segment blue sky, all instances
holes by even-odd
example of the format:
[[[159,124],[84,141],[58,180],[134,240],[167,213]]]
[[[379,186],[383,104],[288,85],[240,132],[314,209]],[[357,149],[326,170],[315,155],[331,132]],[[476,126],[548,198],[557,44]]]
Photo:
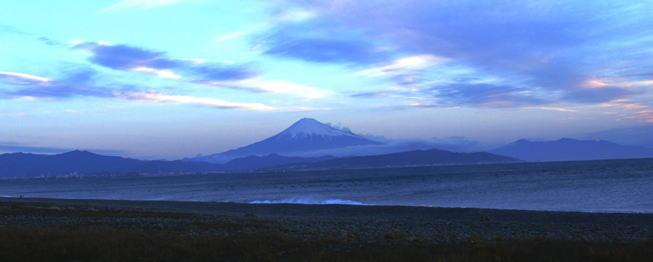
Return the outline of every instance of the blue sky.
[[[653,122],[653,1],[464,1],[334,1],[286,0],[258,1],[161,0],[51,1],[3,1],[0,16],[0,150],[61,149],[80,148],[146,158],[174,158],[217,152],[259,140],[282,129],[301,117],[313,117],[323,121],[345,125],[357,132],[404,139],[461,136],[488,144],[498,144],[525,137],[556,138],[616,127],[642,125]]]

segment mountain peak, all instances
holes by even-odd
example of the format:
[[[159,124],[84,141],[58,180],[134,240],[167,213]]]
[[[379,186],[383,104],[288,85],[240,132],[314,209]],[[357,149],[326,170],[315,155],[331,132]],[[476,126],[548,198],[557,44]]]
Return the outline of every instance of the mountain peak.
[[[88,151],[82,150],[76,150],[78,149],[71,151],[60,154],[63,155],[92,155],[94,154]]]
[[[323,123],[318,121],[318,120],[311,118],[301,118],[290,126],[290,128],[296,127],[294,128],[311,127],[320,126],[324,126],[327,125]]]
[[[283,134],[287,134],[292,136],[303,135],[333,136],[350,136],[354,135],[353,133],[333,127],[332,126],[318,121],[318,120],[311,118],[302,118],[280,133]]]
[[[196,160],[217,163],[225,163],[230,160],[254,155],[257,156],[263,156],[276,153],[285,156],[303,155],[310,152],[317,152],[321,150],[332,149],[343,149],[348,147],[381,144],[379,142],[357,135],[345,128],[338,128],[311,118],[302,118],[281,132],[273,136],[257,142],[241,147],[220,153],[198,158]]]
[[[72,150],[74,151],[65,152],[54,156],[67,157],[77,158],[92,157],[98,157],[99,155],[93,153],[88,151],[82,150]]]

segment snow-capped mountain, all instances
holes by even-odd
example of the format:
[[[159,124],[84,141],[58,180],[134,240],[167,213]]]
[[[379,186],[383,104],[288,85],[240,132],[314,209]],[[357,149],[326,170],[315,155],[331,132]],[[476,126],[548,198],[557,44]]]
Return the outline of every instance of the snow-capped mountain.
[[[290,155],[297,155],[306,152],[328,149],[343,148],[354,146],[379,144],[381,143],[356,134],[344,128],[337,128],[310,118],[303,118],[296,122],[286,129],[279,133],[271,137],[249,145],[217,154],[195,158],[194,160],[204,161],[216,163],[223,163],[232,159],[241,157],[257,155],[257,156],[273,154]]]

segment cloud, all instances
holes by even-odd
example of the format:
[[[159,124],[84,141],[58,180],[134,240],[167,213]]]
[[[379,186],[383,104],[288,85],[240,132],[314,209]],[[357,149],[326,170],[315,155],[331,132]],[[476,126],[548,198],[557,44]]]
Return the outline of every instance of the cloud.
[[[111,45],[102,43],[90,42],[86,42],[77,45],[73,48],[88,50],[92,53],[90,61],[96,64],[113,69],[122,70],[130,70],[139,67],[145,67],[161,69],[168,69],[178,67],[184,63],[166,58],[164,52],[156,52],[136,47],[124,45]]]
[[[392,92],[380,91],[376,91],[378,92],[365,92],[355,93],[349,96],[356,98],[378,98],[387,97],[393,94]]]
[[[284,58],[288,58],[320,63],[370,64],[386,60],[388,54],[381,45],[371,41],[361,32],[349,31],[331,23],[322,21],[315,21],[311,20],[304,23],[279,23],[279,26],[271,32],[261,37],[257,44],[263,47],[265,54]]]
[[[133,0],[122,0],[111,5],[101,10],[104,12],[117,11],[117,10],[138,8],[139,9],[150,9],[163,7],[175,5],[183,3],[191,2],[193,0]]]
[[[425,69],[430,67],[436,64],[446,61],[447,59],[428,54],[423,55],[417,55],[402,57],[383,65],[377,66],[372,67],[359,72],[360,75],[373,76],[377,77],[381,76],[398,75]]]
[[[17,90],[10,90],[3,92],[5,96],[11,97],[15,99],[29,99],[33,100],[39,98],[64,98],[81,96],[100,97],[111,97],[111,92],[116,89],[111,89],[98,85],[95,80],[97,73],[89,69],[85,69],[71,72],[65,78],[57,80],[43,79],[36,78],[40,81],[33,81],[28,84],[19,84],[20,88]]]
[[[651,61],[642,57],[653,57],[653,37],[653,22],[650,18],[651,2],[602,1],[598,2],[574,1],[557,2],[545,1],[504,1],[482,2],[468,0],[456,1],[425,1],[417,0],[395,1],[339,1],[287,0],[285,9],[308,9],[314,14],[313,18],[305,22],[278,24],[267,44],[272,51],[267,53],[310,61],[353,65],[369,68],[362,71],[368,75],[383,77],[396,84],[414,90],[440,85],[444,82],[463,90],[444,88],[437,99],[461,102],[467,105],[487,105],[486,101],[506,101],[506,105],[518,106],[539,104],[547,100],[551,102],[596,103],[633,96],[639,94],[616,89],[649,87]],[[447,64],[412,70],[394,69],[398,58],[424,55],[446,59]],[[462,69],[474,77],[492,78],[494,87],[477,89],[467,80],[459,80],[450,73]],[[587,81],[596,78],[619,79],[619,82],[608,82],[602,91],[587,90]],[[421,92],[425,99],[429,99],[433,92]],[[364,32],[351,37],[352,32]],[[316,42],[315,31],[320,32]],[[377,46],[368,43],[384,43]],[[475,95],[471,90],[482,92]]]
[[[92,42],[77,43],[73,48],[90,51],[91,55],[88,60],[95,64],[115,70],[138,72],[150,74],[161,78],[174,79],[178,80],[183,78],[184,74],[192,76],[194,81],[208,81],[229,80],[249,78],[257,74],[256,70],[240,65],[233,65],[198,63],[188,60],[169,58],[166,53],[154,51],[142,48],[126,45],[113,45],[104,43]]]
[[[213,42],[218,43],[222,43],[235,39],[240,38],[247,35],[249,33],[241,31],[236,31],[238,32],[233,32],[223,35],[216,37],[213,41]]]
[[[329,92],[318,88],[282,80],[267,80],[259,78],[249,78],[251,79],[246,79],[234,81],[204,81],[199,83],[213,86],[229,88],[251,90],[249,91],[260,92],[287,94],[312,99],[316,99],[325,97],[329,95]]]
[[[547,111],[566,112],[570,113],[574,112],[578,112],[579,111],[574,109],[562,107],[548,106],[532,106],[530,107],[525,107],[525,109],[534,109]]]
[[[193,65],[190,71],[196,76],[198,81],[214,81],[235,80],[248,79],[254,77],[258,75],[257,71],[251,68],[244,66],[232,66],[221,64],[202,64],[200,65]]]
[[[48,78],[44,77],[25,73],[15,72],[4,71],[0,71],[0,80],[2,79],[6,80],[11,81],[18,84],[27,84],[42,83],[46,83],[52,81]]]
[[[599,103],[606,102],[618,99],[622,99],[637,94],[637,92],[621,88],[613,87],[603,87],[601,88],[578,88],[571,90],[567,91],[563,99],[568,101],[580,103]]]
[[[610,88],[624,88],[629,89],[627,88],[649,87],[653,86],[653,79],[643,78],[636,80],[611,79],[607,78],[592,78],[584,81],[581,85],[587,88],[597,89]]]
[[[62,43],[53,39],[46,37],[38,37],[37,40],[49,46],[62,46]]]
[[[136,67],[131,69],[132,71],[136,72],[140,72],[149,73],[158,77],[162,78],[173,79],[178,80],[182,78],[181,76],[174,72],[170,70],[157,69],[148,67]]]
[[[0,33],[7,33],[19,35],[29,35],[29,34],[20,29],[17,28],[13,26],[4,24],[0,24]]]
[[[259,73],[250,66],[242,65],[231,65],[212,63],[198,63],[194,61],[170,58],[164,53],[126,45],[114,45],[90,42],[85,42],[75,45],[74,49],[83,49],[91,52],[90,62],[110,69],[134,72],[147,73],[162,78],[177,80],[183,79],[189,83],[238,89],[259,92],[287,94],[313,99],[325,97],[330,93],[317,88],[288,81],[278,80],[267,80],[257,77]]]
[[[312,107],[296,107],[280,108],[261,103],[251,103],[227,101],[218,98],[168,94],[154,91],[143,91],[133,86],[124,86],[112,84],[101,84],[96,80],[98,72],[88,69],[71,72],[64,79],[52,80],[26,74],[11,72],[0,72],[0,80],[10,80],[6,82],[19,88],[15,90],[8,90],[0,92],[0,98],[5,99],[9,98],[17,100],[32,101],[40,99],[66,99],[76,97],[91,97],[160,103],[182,104],[224,109],[237,109],[259,111],[273,111],[296,112],[318,111],[329,110],[328,108]],[[321,91],[305,86],[283,81],[267,81],[255,79],[237,83],[242,88],[260,89],[261,92],[289,93],[310,98],[322,97]],[[28,82],[15,82],[14,78],[30,80]]]
[[[548,102],[534,94],[528,88],[513,86],[482,83],[478,84],[464,83],[452,84],[433,87],[429,91],[434,97],[438,98],[438,102],[444,105],[468,105],[477,106],[500,107],[511,107],[531,105],[544,104]]]
[[[642,120],[649,123],[653,123],[653,109],[647,109],[649,110],[644,110],[640,111],[637,113],[637,117]]]
[[[285,10],[282,11],[277,14],[276,19],[279,22],[294,22],[294,23],[307,21],[312,19],[316,17],[315,13],[306,9],[302,9],[296,8],[295,9]]]
[[[602,103],[598,106],[609,108],[615,108],[625,110],[627,113],[625,117],[630,119],[634,119],[639,120],[645,122],[653,123],[653,107],[649,105],[643,103],[637,102],[627,99],[618,99]]]
[[[202,106],[225,109],[241,109],[259,111],[274,111],[279,109],[262,103],[247,103],[227,101],[215,98],[165,94],[160,92],[150,92],[140,91],[133,87],[123,87],[116,85],[111,85],[110,89],[96,82],[97,71],[87,69],[73,72],[63,79],[57,80],[52,80],[41,77],[26,74],[11,72],[0,72],[0,80],[7,79],[12,81],[9,83],[19,86],[19,90],[10,90],[2,92],[2,97],[7,98],[27,100],[33,101],[40,98],[55,99],[59,99],[84,96],[85,97],[115,98],[138,101],[198,105]],[[14,78],[22,80],[28,80],[29,85],[22,82],[16,84]]]
[[[189,96],[176,95],[172,95],[154,92],[127,92],[123,93],[115,93],[115,96],[130,100],[143,101],[161,103],[167,103],[186,104],[210,107],[224,109],[243,109],[259,111],[273,111],[277,109],[271,106],[259,103],[248,103],[232,102],[214,98]]]
[[[346,40],[322,38],[316,37],[312,38],[295,39],[289,38],[281,40],[275,40],[268,45],[265,54],[291,58],[304,60],[312,62],[343,62],[370,63],[377,60],[380,54],[372,50],[375,49],[366,42],[355,42]],[[280,39],[285,37],[277,36]]]

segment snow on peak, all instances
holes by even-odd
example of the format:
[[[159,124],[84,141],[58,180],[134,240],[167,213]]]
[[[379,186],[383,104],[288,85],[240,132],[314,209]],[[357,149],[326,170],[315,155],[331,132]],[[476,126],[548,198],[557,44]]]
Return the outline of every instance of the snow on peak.
[[[354,134],[350,132],[333,127],[330,125],[322,123],[314,119],[310,118],[303,118],[298,121],[282,132],[281,134],[288,134],[292,136],[305,135],[330,136],[354,136]]]

